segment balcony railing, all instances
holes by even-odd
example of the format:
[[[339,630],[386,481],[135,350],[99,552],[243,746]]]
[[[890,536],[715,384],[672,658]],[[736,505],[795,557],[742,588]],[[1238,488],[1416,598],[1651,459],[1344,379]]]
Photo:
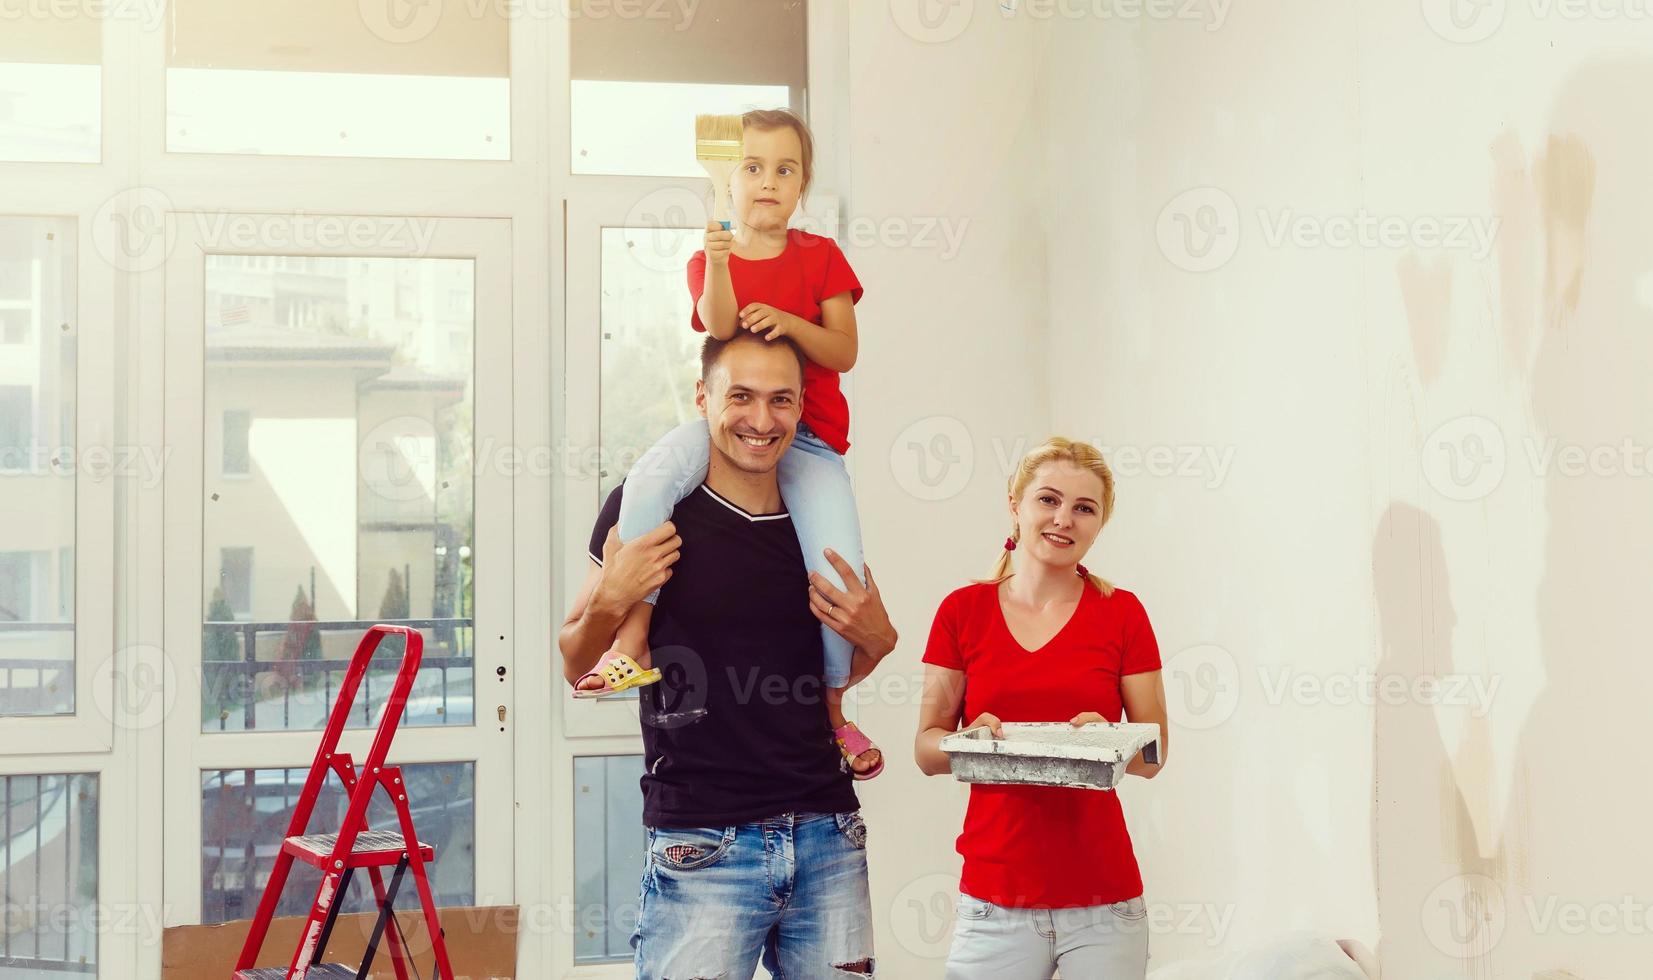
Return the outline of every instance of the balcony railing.
[[[235,659],[203,659],[203,729],[232,730],[314,730],[322,727],[359,635],[377,622],[405,626],[426,632],[429,653],[424,657],[404,717],[404,725],[468,725],[473,722],[474,662],[473,619],[445,618],[299,622],[207,622],[203,624],[204,647],[211,650],[214,636],[236,636],[240,655]],[[386,640],[374,658],[385,663],[382,669],[369,668],[359,693],[360,713],[350,724],[368,726],[375,724],[399,662],[400,652],[395,643]],[[277,643],[296,628],[309,628],[321,638],[320,658],[259,657],[259,637],[274,637]],[[330,634],[346,642],[328,643]],[[280,717],[277,725],[274,710],[279,701]],[[338,656],[329,656],[329,647],[337,647]]]
[[[71,622],[0,621],[0,716],[48,715],[73,711],[73,632],[76,624]],[[7,649],[29,646],[32,634],[69,634],[62,637],[45,637],[33,645],[49,649],[59,646],[63,652],[61,656],[7,656]]]
[[[359,635],[380,620],[333,621],[209,622],[203,624],[203,649],[212,650],[215,636],[233,637],[234,659],[202,659],[203,728],[222,731],[320,729]],[[454,617],[384,620],[424,631],[428,646],[403,722],[411,726],[473,724],[474,662],[473,618]],[[7,656],[7,646],[32,634],[73,633],[74,623],[0,622],[0,715],[55,713],[41,708],[48,698],[73,690],[74,666],[72,647],[63,657]],[[363,681],[359,713],[351,725],[372,726],[388,692],[399,654],[388,641],[378,655],[386,660],[384,669],[370,669]],[[295,628],[312,630],[318,637],[321,656],[315,658],[282,656],[279,643]]]

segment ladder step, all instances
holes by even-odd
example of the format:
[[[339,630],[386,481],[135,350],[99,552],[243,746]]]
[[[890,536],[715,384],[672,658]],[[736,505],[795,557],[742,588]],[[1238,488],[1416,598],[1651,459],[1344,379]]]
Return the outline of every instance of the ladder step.
[[[306,980],[354,980],[358,972],[358,968],[335,963],[313,964],[306,975]],[[234,975],[234,980],[286,980],[288,967],[267,967],[239,970]]]
[[[400,832],[372,830],[359,833],[354,842],[351,855],[345,860],[346,867],[360,867],[392,865],[408,850]],[[286,838],[282,849],[305,863],[321,868],[331,855],[338,842],[339,834],[317,834]],[[430,844],[418,842],[421,860],[427,862],[434,860],[434,848]]]

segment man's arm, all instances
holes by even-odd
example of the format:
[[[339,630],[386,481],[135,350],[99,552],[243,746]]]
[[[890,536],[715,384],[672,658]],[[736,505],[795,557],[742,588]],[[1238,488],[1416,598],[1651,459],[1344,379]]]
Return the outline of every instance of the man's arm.
[[[603,653],[609,649],[624,617],[624,611],[611,608],[601,602],[593,605],[592,599],[604,571],[594,560],[560,630],[558,641],[563,658],[565,679],[571,685],[593,668]]]
[[[670,521],[630,542],[621,545],[616,528],[611,527],[603,546],[604,558],[600,566],[594,562],[559,631],[559,647],[563,656],[565,678],[571,685],[592,669],[612,645],[616,634],[629,609],[671,578],[671,566],[678,559],[681,540]]]
[[[865,585],[837,552],[827,549],[824,554],[848,587],[842,591],[818,573],[810,572],[811,608],[816,617],[854,645],[850,676],[851,686],[871,674],[882,659],[895,649],[899,636],[890,620],[869,567],[863,566]]]

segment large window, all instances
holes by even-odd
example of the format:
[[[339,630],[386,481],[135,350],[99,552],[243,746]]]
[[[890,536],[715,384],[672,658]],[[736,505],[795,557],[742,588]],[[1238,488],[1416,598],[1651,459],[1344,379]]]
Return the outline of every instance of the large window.
[[[511,649],[512,486],[503,466],[474,464],[511,439],[511,226],[502,219],[345,216],[351,232],[308,249],[293,236],[308,227],[297,216],[231,213],[223,221],[256,223],[265,241],[290,243],[274,253],[222,254],[232,243],[189,215],[180,216],[175,260],[166,264],[165,434],[175,453],[164,478],[166,643],[186,696],[164,716],[164,881],[174,925],[248,916],[261,895],[319,739],[365,635],[378,622],[407,627],[379,641],[341,717],[355,730],[383,725],[410,634],[419,636],[423,655],[400,714],[390,760],[401,766],[418,835],[437,848],[434,888],[440,903],[501,905],[513,902],[513,681]],[[332,777],[307,829],[316,834],[338,831],[345,793]],[[298,870],[281,895],[283,914],[314,900],[315,876]],[[394,826],[383,793],[368,817],[376,830]],[[351,733],[340,746],[362,759],[368,734]],[[359,908],[364,879],[353,882],[349,908]]]
[[[216,255],[206,265],[205,458],[223,463],[206,469],[202,731],[322,728],[354,647],[367,627],[379,621],[412,625],[427,636],[423,662],[404,725],[469,725],[473,716],[472,493],[473,264],[470,260]],[[387,642],[366,680],[356,726],[375,722],[401,651]]]
[[[509,25],[505,3],[409,3],[399,0],[329,3],[226,4],[218,0],[172,0],[168,10],[167,148],[174,152],[504,160],[510,157]]]
[[[703,0],[695,4],[637,4],[631,7],[602,0],[570,0],[581,15],[571,20],[571,168],[573,173],[692,177],[703,173],[695,159],[694,116],[703,113],[735,114],[750,108],[788,106],[804,109],[806,69],[806,4],[773,0]]]
[[[364,627],[385,620],[421,631],[425,654],[396,739],[421,835],[438,847],[435,886],[442,904],[578,903],[579,929],[523,937],[525,956],[555,966],[625,960],[643,850],[638,755],[571,761],[579,737],[604,733],[572,711],[619,717],[623,738],[584,743],[584,751],[634,752],[635,722],[622,704],[546,710],[544,645],[520,610],[566,599],[576,577],[539,571],[531,550],[566,533],[564,511],[591,503],[587,450],[601,448],[605,490],[668,428],[692,419],[697,344],[681,272],[700,241],[699,228],[650,229],[639,196],[701,172],[693,158],[692,116],[767,105],[808,109],[805,0],[274,3],[140,2],[0,8],[0,513],[0,635],[0,771],[0,980],[136,975],[142,942],[97,940],[110,909],[153,909],[168,928],[248,916],[261,892],[311,751]],[[380,722],[402,645],[384,643],[348,720],[358,730]],[[381,235],[336,239],[306,223],[354,209]],[[99,797],[121,800],[119,824],[154,836],[114,833],[99,852]],[[310,829],[336,830],[344,797],[331,785]],[[303,867],[282,897],[286,914],[314,896]],[[557,296],[532,271],[580,268]],[[526,843],[513,829],[524,817],[561,835]],[[546,750],[579,770],[545,786]],[[391,825],[380,798],[371,824]]]
[[[73,328],[73,223],[57,219],[0,217],[0,305],[11,339],[0,358],[0,509],[8,516],[0,525],[0,715],[67,715],[75,712],[74,633],[73,598],[76,446],[74,428],[76,349]]]

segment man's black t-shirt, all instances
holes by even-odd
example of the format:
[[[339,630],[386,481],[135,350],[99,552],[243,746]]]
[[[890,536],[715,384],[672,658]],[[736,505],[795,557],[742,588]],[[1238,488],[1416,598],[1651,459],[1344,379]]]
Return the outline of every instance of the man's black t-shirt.
[[[642,780],[645,825],[652,827],[707,827],[745,823],[788,812],[849,812],[858,808],[850,775],[844,771],[829,728],[823,695],[821,625],[809,609],[807,574],[793,523],[787,514],[751,515],[702,485],[677,505],[671,518],[682,541],[680,555],[654,609],[649,637],[654,666],[662,670],[662,681],[641,689],[640,710],[646,769]],[[618,521],[623,486],[613,490],[597,520],[590,543],[590,556],[600,563],[608,529]]]

